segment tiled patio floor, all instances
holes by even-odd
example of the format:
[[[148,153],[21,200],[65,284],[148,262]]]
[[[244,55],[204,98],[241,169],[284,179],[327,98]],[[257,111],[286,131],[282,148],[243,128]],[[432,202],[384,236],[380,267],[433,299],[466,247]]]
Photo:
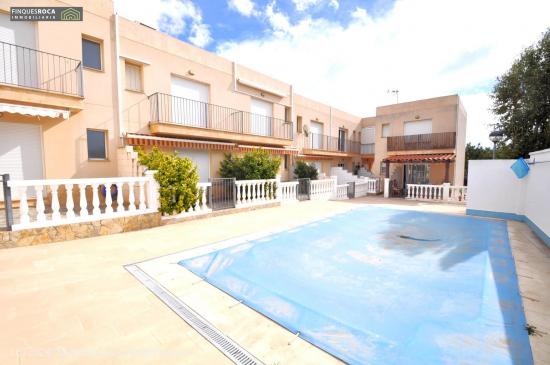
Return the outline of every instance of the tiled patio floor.
[[[390,205],[405,208],[464,215],[464,206],[439,205],[373,198],[364,198],[352,201],[332,202],[307,202],[175,224],[142,231],[37,246],[0,250],[0,364],[153,364],[222,364],[230,362],[128,273],[122,265],[141,261],[233,237],[297,224],[366,203]],[[550,333],[550,250],[540,242],[524,224],[510,221],[509,228],[528,322],[544,332]],[[550,364],[550,334],[531,338],[536,364]],[[303,342],[296,341],[291,344],[264,344],[269,351],[285,351],[276,346],[295,346],[296,355],[285,358],[285,363],[300,363],[299,356]],[[303,351],[322,351],[307,348],[307,343]],[[263,341],[259,337],[250,341]]]

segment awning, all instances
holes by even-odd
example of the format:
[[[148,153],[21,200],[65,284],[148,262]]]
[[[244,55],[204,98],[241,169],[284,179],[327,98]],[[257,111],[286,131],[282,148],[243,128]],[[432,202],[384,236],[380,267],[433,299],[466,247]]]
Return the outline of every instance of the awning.
[[[14,114],[18,114],[34,116],[43,117],[56,118],[60,117],[64,119],[68,119],[70,115],[70,110],[46,108],[24,105],[0,103],[0,112],[5,112]]]
[[[421,162],[427,163],[450,162],[454,162],[457,155],[450,153],[452,154],[422,154],[400,155],[395,155],[389,156],[383,160],[383,162],[398,163],[423,163]]]
[[[234,143],[211,141],[174,138],[140,134],[128,133],[126,136],[126,144],[134,146],[147,146],[170,147],[192,149],[200,149],[221,150],[231,152],[248,152],[258,150],[264,150],[271,154],[280,155],[294,155],[298,153],[298,150],[293,148],[282,148],[246,145],[239,145]]]

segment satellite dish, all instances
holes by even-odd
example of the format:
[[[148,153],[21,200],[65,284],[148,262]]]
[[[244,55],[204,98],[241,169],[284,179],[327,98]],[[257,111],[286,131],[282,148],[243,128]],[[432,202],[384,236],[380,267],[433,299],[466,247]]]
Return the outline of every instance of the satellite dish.
[[[305,125],[303,125],[302,129],[306,137],[309,135],[309,127],[306,123]]]

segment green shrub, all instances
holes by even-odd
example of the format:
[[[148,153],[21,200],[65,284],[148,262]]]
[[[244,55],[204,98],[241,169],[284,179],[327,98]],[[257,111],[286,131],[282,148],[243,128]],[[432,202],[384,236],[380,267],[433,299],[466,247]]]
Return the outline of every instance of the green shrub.
[[[156,170],[155,179],[159,184],[160,206],[159,211],[162,213],[173,214],[177,214],[188,210],[195,205],[199,198],[200,193],[198,187],[199,176],[196,167],[190,159],[178,157],[176,153],[165,153],[154,147],[150,152],[146,152],[138,148],[139,163],[151,170]]]
[[[271,179],[275,178],[279,169],[282,160],[278,157],[273,157],[266,151],[259,150],[257,151],[245,153],[242,157],[229,154],[225,154],[224,160],[221,162],[219,171],[220,177],[231,178],[235,178],[238,180],[248,180]]]
[[[295,165],[294,172],[295,178],[308,178],[312,180],[316,180],[318,177],[318,172],[317,168],[313,165],[307,164],[306,162],[298,160]]]

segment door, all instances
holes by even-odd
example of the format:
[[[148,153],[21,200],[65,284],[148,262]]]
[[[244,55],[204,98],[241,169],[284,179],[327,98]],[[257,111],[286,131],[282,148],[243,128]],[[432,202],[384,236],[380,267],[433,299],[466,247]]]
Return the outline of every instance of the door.
[[[251,133],[255,135],[267,136],[271,136],[272,126],[272,120],[273,104],[259,99],[251,98]]]
[[[209,196],[210,206],[213,211],[225,209],[234,208],[235,206],[235,197],[236,189],[235,178],[211,178],[211,184]]]
[[[11,22],[9,14],[0,13],[0,82],[22,86],[38,88],[38,63],[36,50],[35,23],[22,21],[18,22]]]
[[[311,121],[310,124],[310,132],[311,148],[314,149],[323,149],[322,142],[323,124],[318,122]]]
[[[208,151],[200,150],[178,150],[177,152],[179,157],[186,157],[190,159],[197,167],[197,171],[199,175],[199,182],[208,182],[210,175],[210,166],[209,155]]]
[[[299,178],[301,179],[297,179],[298,183],[297,190],[297,199],[300,201],[309,200],[310,196],[311,182],[309,178]]]
[[[32,124],[25,123],[3,122],[0,122],[0,174],[10,174],[10,180],[28,180],[43,179],[42,147],[40,126]],[[12,196],[16,201],[19,195],[15,188],[12,192]],[[3,201],[3,193],[0,188],[0,196]],[[35,190],[29,189],[30,192]]]
[[[342,129],[340,129],[338,135],[338,150],[342,152],[345,152],[346,150],[346,131]]]
[[[208,113],[209,90],[208,85],[185,79],[180,77],[172,76],[171,81],[171,92],[172,96],[171,105],[172,114],[171,122],[189,126],[207,128]]]

